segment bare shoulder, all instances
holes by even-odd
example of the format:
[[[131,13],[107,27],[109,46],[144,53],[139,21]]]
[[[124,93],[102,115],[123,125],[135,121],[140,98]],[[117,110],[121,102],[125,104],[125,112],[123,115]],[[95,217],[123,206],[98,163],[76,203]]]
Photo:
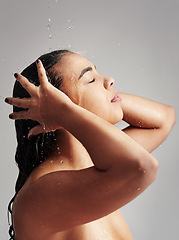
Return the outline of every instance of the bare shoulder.
[[[62,231],[81,224],[98,218],[106,214],[103,207],[103,211],[95,213],[99,204],[100,197],[99,196],[99,191],[103,196],[104,186],[108,183],[106,178],[106,184],[103,176],[103,172],[98,171],[94,166],[83,170],[62,171],[52,172],[41,177],[37,180],[29,184],[25,184],[16,197],[13,207],[13,215],[15,226],[16,227],[20,226],[22,229],[22,224],[28,225],[32,229],[40,229],[45,226],[55,231]]]
[[[128,193],[126,185],[126,181],[124,178],[125,173],[121,174],[119,171],[118,179],[114,178],[113,171],[100,171],[93,166],[85,169],[79,170],[57,171],[44,175],[34,182],[25,185],[18,194],[15,200],[13,208],[13,215],[15,231],[19,231],[24,227],[26,229],[27,225],[30,232],[31,231],[40,230],[45,227],[46,231],[46,234],[63,231],[95,220],[105,216],[121,207],[123,205],[128,202]]]
[[[124,205],[140,194],[140,191],[136,191],[139,185],[144,183],[144,174],[138,174],[138,165],[134,166],[132,165],[125,167],[119,166],[121,167],[114,167],[107,170],[100,170],[93,166],[78,170],[62,170],[49,173],[46,174],[34,181],[24,185],[16,197],[13,207],[13,221],[15,232],[22,234],[22,230],[26,232],[36,234],[41,234],[41,237],[36,238],[39,240],[58,232],[61,232],[66,230],[86,223],[91,222],[110,214]],[[134,171],[134,167],[137,167],[137,171]],[[19,240],[26,238],[24,237],[17,239]]]

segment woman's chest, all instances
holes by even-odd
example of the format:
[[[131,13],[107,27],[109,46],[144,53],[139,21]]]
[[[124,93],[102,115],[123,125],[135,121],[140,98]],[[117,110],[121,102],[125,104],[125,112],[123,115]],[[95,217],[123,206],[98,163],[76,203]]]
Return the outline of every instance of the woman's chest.
[[[51,240],[104,240],[133,240],[131,233],[128,227],[126,222],[123,217],[119,211],[117,211],[105,217],[95,221],[74,228],[64,232],[56,234],[54,238]]]

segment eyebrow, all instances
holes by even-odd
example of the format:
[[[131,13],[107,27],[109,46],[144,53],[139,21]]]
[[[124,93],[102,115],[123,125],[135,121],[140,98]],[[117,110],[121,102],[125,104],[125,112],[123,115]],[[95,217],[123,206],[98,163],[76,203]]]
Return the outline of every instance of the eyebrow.
[[[81,77],[82,79],[82,77],[86,72],[94,70],[91,68],[93,67],[88,67],[84,69],[83,69],[78,79],[78,81]],[[96,66],[94,66],[95,68],[96,70]]]

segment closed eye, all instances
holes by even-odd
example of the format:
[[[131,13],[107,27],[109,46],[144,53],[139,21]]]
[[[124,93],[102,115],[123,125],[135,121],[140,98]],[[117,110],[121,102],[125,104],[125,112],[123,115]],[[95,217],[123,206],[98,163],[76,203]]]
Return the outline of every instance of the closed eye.
[[[96,82],[95,81],[95,79],[93,79],[93,80],[88,83]]]

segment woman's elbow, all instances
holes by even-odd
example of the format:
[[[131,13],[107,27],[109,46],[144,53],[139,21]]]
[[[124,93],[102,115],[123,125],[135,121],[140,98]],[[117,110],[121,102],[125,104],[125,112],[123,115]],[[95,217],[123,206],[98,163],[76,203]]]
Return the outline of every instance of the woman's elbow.
[[[158,160],[155,158],[150,154],[151,155],[148,155],[147,159],[142,159],[140,162],[140,166],[139,168],[140,172],[139,176],[140,174],[142,181],[145,180],[147,181],[145,182],[149,184],[148,185],[152,184],[152,183],[157,177],[158,172],[159,164]]]
[[[162,141],[166,139],[174,125],[176,120],[175,117],[175,110],[174,108],[170,106],[166,106],[166,110],[165,108],[164,114],[162,118],[161,123],[159,127],[159,129],[161,133],[160,137],[161,135],[163,139]]]
[[[167,131],[170,132],[170,131],[174,125],[176,120],[175,115],[175,109],[173,107],[169,106],[166,107],[165,118],[163,119],[163,123],[162,125],[163,129],[169,130]]]
[[[171,123],[171,129],[173,127],[176,121],[175,113],[175,109],[173,107],[169,107],[169,115]]]

